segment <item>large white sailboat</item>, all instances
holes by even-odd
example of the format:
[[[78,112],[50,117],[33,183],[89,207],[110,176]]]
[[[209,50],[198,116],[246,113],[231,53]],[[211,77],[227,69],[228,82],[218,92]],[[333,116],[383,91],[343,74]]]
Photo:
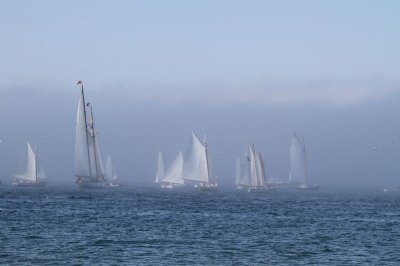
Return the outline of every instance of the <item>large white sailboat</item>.
[[[38,154],[36,150],[34,151],[31,146],[28,141],[26,148],[24,152],[24,158],[21,159],[19,173],[14,175],[15,181],[12,186],[27,186],[31,187],[44,186],[45,184],[46,174],[40,162]]]
[[[159,151],[158,154],[157,168],[157,172],[155,180],[155,183],[160,183],[160,182],[164,177],[165,173],[164,166],[164,160],[162,151]]]
[[[201,191],[217,190],[218,185],[215,176],[212,170],[211,164],[208,152],[208,147],[204,137],[203,143],[193,132],[192,135],[189,151],[184,161],[183,166],[183,180],[194,183],[197,188]]]
[[[309,182],[307,165],[305,144],[304,137],[301,141],[298,137],[294,132],[292,142],[290,148],[290,180],[296,189],[301,190],[317,190],[321,187],[316,184],[310,184]]]
[[[277,189],[273,185],[268,183],[265,167],[263,155],[255,150],[254,144],[247,146],[245,153],[243,157],[237,159],[236,166],[236,184],[239,189],[245,189],[249,192],[274,190]]]
[[[162,188],[166,188],[170,189],[184,186],[184,181],[182,177],[183,165],[183,158],[182,151],[180,151],[168,170],[160,181],[161,185]]]
[[[75,148],[75,170],[76,182],[79,187],[86,188],[92,188],[103,187],[107,185],[104,166],[102,160],[100,149],[95,128],[93,112],[91,104],[85,102],[85,99],[83,85],[80,80],[77,85],[81,85],[81,95],[78,107],[77,116]],[[86,115],[88,110],[91,114]],[[88,117],[91,119],[88,122]]]
[[[117,175],[114,163],[112,160],[110,155],[108,155],[106,161],[106,168],[105,170],[107,179],[109,183],[109,186],[114,187],[119,187],[120,185],[117,181]]]

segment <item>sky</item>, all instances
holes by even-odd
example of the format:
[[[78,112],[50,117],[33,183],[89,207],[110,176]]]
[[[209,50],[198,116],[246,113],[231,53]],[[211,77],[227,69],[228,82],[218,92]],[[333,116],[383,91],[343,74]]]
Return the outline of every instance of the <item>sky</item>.
[[[89,1],[4,1],[0,3],[0,167],[0,178],[7,180],[15,170],[26,140],[37,146],[51,181],[74,182],[73,164],[74,132],[79,91],[75,81],[83,79],[87,97],[94,108],[103,154],[112,153],[122,183],[150,184],[155,174],[157,151],[163,149],[168,165],[180,149],[186,151],[192,130],[201,135],[205,129],[215,168],[222,184],[233,187],[236,156],[242,154],[247,143],[254,142],[257,149],[266,153],[268,173],[274,177],[287,177],[289,170],[289,147],[293,131],[306,137],[310,179],[326,187],[361,187],[378,188],[398,185],[400,181],[400,150],[399,101],[400,22],[398,1],[256,1]]]

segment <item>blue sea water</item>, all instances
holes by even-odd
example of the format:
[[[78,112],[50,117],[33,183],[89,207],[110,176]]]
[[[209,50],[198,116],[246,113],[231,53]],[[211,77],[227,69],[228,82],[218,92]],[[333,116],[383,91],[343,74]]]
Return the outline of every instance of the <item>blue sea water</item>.
[[[75,188],[47,188],[33,189],[0,189],[0,265],[8,265],[161,265],[253,265],[257,264],[280,265],[400,265],[400,194],[357,192],[336,193],[332,192],[273,192],[262,194],[251,194],[234,191],[205,192],[189,191],[162,191],[157,189],[131,188],[124,187],[112,189],[84,190]]]

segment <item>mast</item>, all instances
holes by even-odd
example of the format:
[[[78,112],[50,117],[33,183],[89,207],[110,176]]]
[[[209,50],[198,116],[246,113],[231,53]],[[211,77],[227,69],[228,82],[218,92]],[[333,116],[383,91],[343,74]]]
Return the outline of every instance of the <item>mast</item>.
[[[87,143],[87,148],[89,168],[90,177],[92,177],[91,164],[90,157],[89,142],[89,138],[87,130],[87,119],[86,108],[86,104],[85,100],[84,93],[83,83],[80,81],[79,80],[77,84],[80,84],[81,86],[81,91],[83,102],[83,106],[85,126],[85,131]]]
[[[94,152],[94,156],[95,166],[96,176],[95,176],[97,180],[99,179],[98,172],[97,156],[96,145],[96,140],[94,126],[94,122],[92,106],[91,106],[89,102],[88,105],[90,106],[91,114],[91,121],[90,125],[91,129],[91,133],[93,137],[93,141],[94,147],[93,146]]]
[[[212,183],[210,181],[210,172],[209,168],[208,153],[207,144],[205,136],[205,132],[203,130],[203,143],[205,151],[206,160],[207,168],[207,175],[208,183]]]

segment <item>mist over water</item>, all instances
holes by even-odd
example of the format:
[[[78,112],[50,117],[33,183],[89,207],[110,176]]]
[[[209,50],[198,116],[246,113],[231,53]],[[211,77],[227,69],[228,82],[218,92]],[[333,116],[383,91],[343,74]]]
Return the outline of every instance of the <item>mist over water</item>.
[[[157,153],[160,148],[164,152],[167,166],[171,163],[179,150],[186,152],[192,131],[200,135],[205,131],[214,167],[221,186],[233,187],[235,176],[235,159],[242,154],[247,143],[255,143],[256,147],[265,154],[268,174],[276,178],[287,178],[289,174],[289,148],[292,131],[305,136],[310,176],[311,181],[329,188],[373,188],[380,189],[387,186],[396,186],[400,169],[396,162],[400,149],[400,129],[397,123],[389,122],[397,119],[397,103],[400,97],[384,98],[373,103],[362,103],[357,105],[343,106],[320,104],[303,104],[255,105],[234,103],[220,104],[185,103],[173,104],[164,103],[158,99],[146,102],[135,102],[135,95],[127,95],[125,90],[114,89],[97,91],[88,86],[86,98],[93,105],[98,136],[104,157],[110,153],[115,162],[121,183],[136,185],[149,185],[153,182],[156,170]],[[72,84],[68,90],[27,88],[2,92],[0,118],[2,127],[1,136],[2,141],[0,166],[2,178],[6,180],[14,173],[26,141],[37,146],[50,183],[73,183],[75,179],[73,165],[76,111],[80,90]]]

